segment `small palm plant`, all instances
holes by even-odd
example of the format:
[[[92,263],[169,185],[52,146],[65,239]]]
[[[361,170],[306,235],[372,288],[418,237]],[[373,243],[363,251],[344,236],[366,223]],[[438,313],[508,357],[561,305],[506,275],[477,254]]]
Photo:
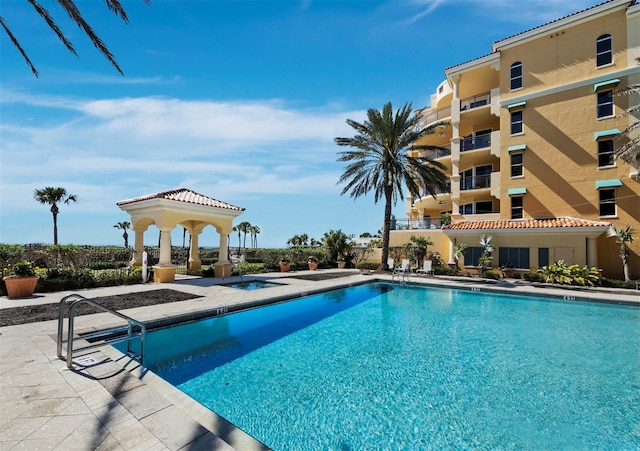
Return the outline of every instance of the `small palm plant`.
[[[615,237],[616,243],[620,244],[619,255],[623,263],[623,269],[625,281],[629,281],[631,277],[630,270],[628,262],[630,253],[627,243],[633,242],[635,236],[635,232],[629,224],[623,228],[618,228],[612,224],[607,233],[607,237]]]
[[[454,260],[455,268],[454,267],[456,273],[458,272],[459,268],[458,269],[459,262],[464,256],[468,247],[468,245],[464,243],[459,243],[454,246],[453,251],[453,256]]]

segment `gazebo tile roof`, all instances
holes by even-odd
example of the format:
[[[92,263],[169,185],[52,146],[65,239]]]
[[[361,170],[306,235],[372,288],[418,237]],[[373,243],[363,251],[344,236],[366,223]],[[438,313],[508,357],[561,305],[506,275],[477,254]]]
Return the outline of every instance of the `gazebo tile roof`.
[[[463,221],[448,225],[442,227],[445,230],[470,230],[525,229],[569,228],[608,227],[611,223],[570,217],[559,217],[557,218],[510,220],[506,219],[500,220],[487,220]]]
[[[138,197],[117,202],[118,206],[126,205],[154,199],[162,199],[193,204],[213,207],[238,211],[244,211],[245,209],[218,200],[201,194],[185,188],[179,188],[162,192]]]

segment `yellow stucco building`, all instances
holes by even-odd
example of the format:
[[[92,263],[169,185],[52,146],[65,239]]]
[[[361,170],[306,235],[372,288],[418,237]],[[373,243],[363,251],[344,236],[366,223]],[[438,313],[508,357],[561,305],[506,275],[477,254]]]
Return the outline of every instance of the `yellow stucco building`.
[[[446,165],[451,184],[450,192],[436,196],[407,197],[406,207],[407,219],[397,221],[391,233],[391,246],[405,244],[411,234],[430,236],[435,245],[429,250],[440,252],[444,260],[451,262],[453,245],[464,241],[470,248],[465,257],[465,267],[477,265],[480,235],[491,235],[496,246],[493,266],[512,263],[519,269],[535,269],[561,259],[568,263],[587,264],[601,268],[605,277],[623,278],[622,265],[615,240],[605,235],[610,223],[619,226],[631,225],[636,231],[636,239],[631,245],[630,267],[633,279],[640,277],[640,186],[636,169],[613,157],[613,149],[625,143],[619,133],[638,118],[620,116],[629,104],[638,104],[638,96],[620,96],[613,94],[616,89],[640,82],[640,6],[632,1],[612,0],[495,42],[488,55],[445,69],[446,78],[431,97],[431,106],[419,111],[424,126],[443,120],[452,124],[446,132],[428,136],[421,143],[445,147],[449,150],[428,155]],[[452,224],[442,227],[441,214],[451,213]]]

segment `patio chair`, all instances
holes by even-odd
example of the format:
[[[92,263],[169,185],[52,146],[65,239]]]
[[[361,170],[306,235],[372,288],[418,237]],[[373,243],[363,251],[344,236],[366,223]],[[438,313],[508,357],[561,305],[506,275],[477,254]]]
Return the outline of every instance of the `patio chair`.
[[[402,273],[406,274],[410,274],[412,270],[410,266],[410,260],[408,259],[403,259],[402,262],[401,266],[395,267],[393,271],[394,274],[398,274]]]
[[[388,258],[387,263],[388,269],[390,270],[394,270],[394,259],[392,258]]]
[[[428,275],[430,272],[432,276],[434,274],[432,266],[432,260],[426,259],[425,259],[423,263],[423,267],[416,270],[416,274],[421,274]]]

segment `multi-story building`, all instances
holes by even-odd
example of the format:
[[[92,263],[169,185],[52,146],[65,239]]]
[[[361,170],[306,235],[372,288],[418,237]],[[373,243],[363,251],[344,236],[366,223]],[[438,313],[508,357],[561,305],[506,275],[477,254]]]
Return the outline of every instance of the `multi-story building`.
[[[429,156],[444,164],[451,182],[450,192],[436,196],[408,197],[406,205],[407,220],[398,220],[391,234],[391,245],[401,245],[412,235],[429,235],[445,261],[452,261],[453,244],[463,242],[470,246],[464,258],[464,266],[477,266],[480,235],[491,235],[495,246],[493,266],[511,263],[517,268],[534,270],[557,260],[602,268],[604,276],[622,278],[622,266],[616,241],[605,234],[610,224],[634,227],[637,239],[630,244],[632,277],[640,278],[640,187],[636,169],[614,158],[614,149],[625,142],[620,132],[638,117],[619,117],[629,105],[638,103],[637,96],[615,96],[616,89],[640,82],[640,5],[628,0],[611,0],[496,42],[490,54],[445,69],[446,78],[431,97],[431,106],[420,110],[424,126],[446,120],[450,125],[445,131],[425,137],[420,143],[447,147],[447,152],[432,152]],[[451,225],[442,226],[441,218],[450,212]]]

